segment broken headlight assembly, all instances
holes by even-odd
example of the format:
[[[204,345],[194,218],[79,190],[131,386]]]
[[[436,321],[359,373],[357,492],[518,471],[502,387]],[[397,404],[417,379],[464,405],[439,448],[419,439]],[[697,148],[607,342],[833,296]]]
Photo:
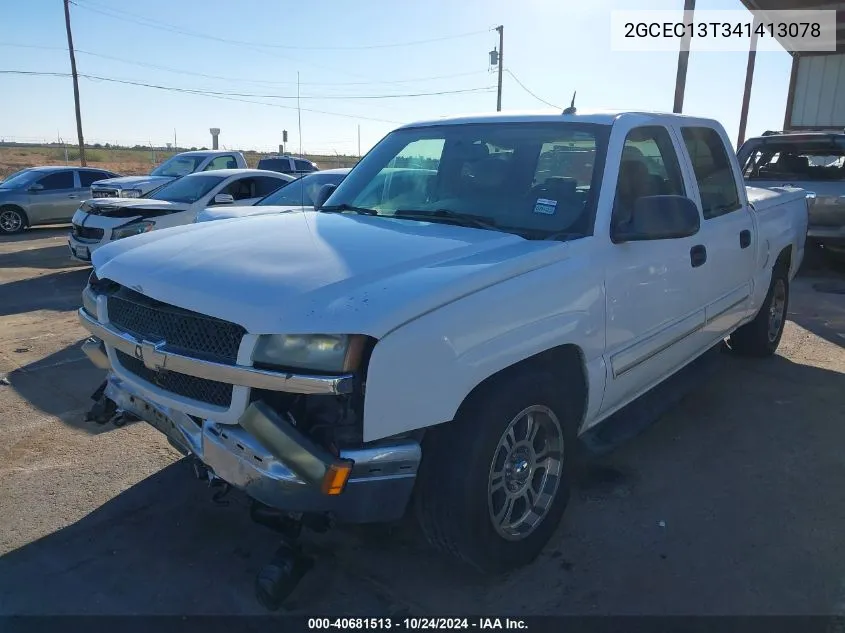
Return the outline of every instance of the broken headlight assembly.
[[[266,335],[259,337],[253,356],[253,362],[257,364],[289,369],[305,370],[314,372],[339,373],[354,371],[359,368],[366,337],[361,335],[344,335],[308,334],[306,335]]]
[[[135,222],[113,229],[111,237],[112,240],[116,240],[151,231],[155,227],[155,222],[145,221],[140,222]]]

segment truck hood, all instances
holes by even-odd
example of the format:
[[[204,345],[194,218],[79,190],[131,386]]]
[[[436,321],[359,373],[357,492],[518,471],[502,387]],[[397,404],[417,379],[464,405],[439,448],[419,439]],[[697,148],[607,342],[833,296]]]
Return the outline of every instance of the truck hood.
[[[140,189],[143,192],[151,191],[152,189],[176,179],[172,177],[158,176],[128,176],[97,181],[91,187],[96,188]]]
[[[282,333],[333,333],[366,334],[379,338],[397,327],[433,309],[488,286],[567,257],[568,245],[554,241],[530,241],[509,233],[441,224],[388,218],[309,212],[257,216],[174,227],[115,241],[94,252],[93,263],[98,274],[160,301],[240,324],[253,334]]]
[[[263,206],[234,206],[207,208],[200,212],[197,217],[197,222],[205,222],[215,220],[227,219],[245,217],[257,215],[263,215],[296,211],[304,211],[312,207],[291,206],[265,205]]]

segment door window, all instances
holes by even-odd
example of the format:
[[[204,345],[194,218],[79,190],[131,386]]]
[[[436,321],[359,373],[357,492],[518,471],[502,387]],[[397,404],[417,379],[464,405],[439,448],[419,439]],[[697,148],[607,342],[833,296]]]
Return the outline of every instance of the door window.
[[[295,169],[298,171],[305,171],[309,172],[314,170],[313,166],[309,161],[296,159],[294,161]]]
[[[742,208],[732,166],[720,135],[713,128],[699,127],[683,127],[682,134],[693,168],[700,193],[704,219],[711,219]]]
[[[68,170],[50,174],[38,180],[38,184],[42,185],[44,191],[55,190],[74,189],[74,182],[73,171]]]
[[[264,197],[275,191],[289,182],[278,178],[264,177],[255,177],[253,180],[255,184],[255,197]]]
[[[243,179],[236,180],[225,187],[220,193],[232,195],[235,201],[236,201],[259,197],[256,193],[256,178],[241,178]]]
[[[84,188],[91,186],[94,182],[115,177],[111,174],[106,172],[96,171],[79,171],[78,173],[80,181],[80,186]]]
[[[624,227],[630,222],[635,202],[642,197],[661,195],[685,195],[683,182],[679,161],[667,129],[660,126],[645,126],[631,130],[626,138],[623,149],[618,178],[612,218],[612,230]]]

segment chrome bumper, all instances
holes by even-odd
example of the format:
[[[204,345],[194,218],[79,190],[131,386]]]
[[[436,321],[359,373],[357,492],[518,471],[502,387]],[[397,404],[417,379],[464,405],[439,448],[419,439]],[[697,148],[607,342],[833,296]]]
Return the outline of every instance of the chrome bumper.
[[[83,327],[107,345],[142,360],[151,369],[170,371],[229,384],[267,390],[306,394],[345,394],[352,392],[353,380],[351,375],[336,376],[302,375],[269,371],[241,365],[229,365],[180,355],[148,341],[139,340],[127,333],[100,322],[82,307],[78,312],[78,317]]]
[[[166,435],[171,443],[184,454],[192,454],[205,464],[215,475],[263,504],[288,511],[331,513],[341,522],[352,523],[384,522],[399,519],[403,514],[412,492],[421,455],[419,443],[404,441],[340,452],[339,459],[353,460],[354,464],[344,491],[338,495],[326,495],[314,482],[315,472],[326,456],[291,424],[266,407],[251,406],[242,418],[247,426],[256,429],[272,424],[285,438],[272,438],[268,448],[240,425],[220,425],[211,420],[196,421],[186,414],[148,401],[118,377],[110,374],[104,394],[116,403],[118,409],[135,415]]]

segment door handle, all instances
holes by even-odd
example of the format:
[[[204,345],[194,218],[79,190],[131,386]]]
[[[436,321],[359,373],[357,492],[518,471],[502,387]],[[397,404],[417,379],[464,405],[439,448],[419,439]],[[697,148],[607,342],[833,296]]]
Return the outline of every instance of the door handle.
[[[74,199],[78,198],[78,196],[74,194],[69,194],[68,197],[70,199]]]
[[[748,247],[751,243],[751,231],[746,229],[741,231],[739,235],[740,241],[740,247],[743,249]]]
[[[698,267],[702,265],[706,262],[707,258],[707,254],[706,249],[704,245],[695,245],[690,250],[690,259],[692,267]]]

